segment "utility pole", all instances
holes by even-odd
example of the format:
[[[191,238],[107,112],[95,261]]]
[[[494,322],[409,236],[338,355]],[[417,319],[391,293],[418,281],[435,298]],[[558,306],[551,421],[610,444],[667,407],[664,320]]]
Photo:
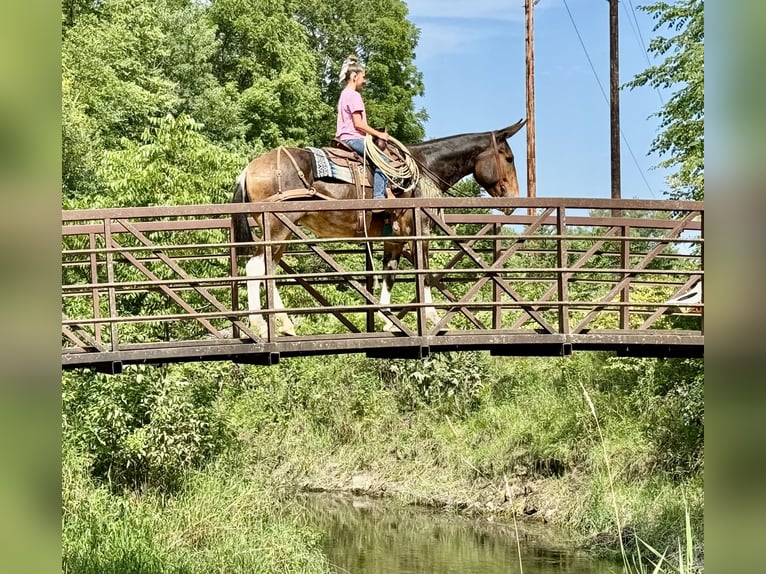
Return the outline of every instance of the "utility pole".
[[[611,199],[621,199],[620,156],[620,117],[619,94],[619,45],[618,22],[618,0],[609,0],[610,38],[610,114],[611,136]]]
[[[529,199],[536,197],[536,164],[535,141],[535,107],[534,84],[534,5],[540,0],[525,0],[526,31],[525,42],[526,70],[526,115],[527,121],[526,125],[527,133],[527,190]],[[535,214],[536,209],[528,208],[529,215]]]

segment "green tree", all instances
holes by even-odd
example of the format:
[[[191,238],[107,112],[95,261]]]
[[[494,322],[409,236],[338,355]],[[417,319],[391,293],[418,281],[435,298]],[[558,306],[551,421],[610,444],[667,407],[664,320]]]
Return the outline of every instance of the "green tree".
[[[232,82],[220,83],[214,73],[214,67],[220,44],[216,36],[216,28],[207,16],[207,9],[197,2],[186,0],[175,0],[176,8],[160,11],[159,26],[163,33],[167,51],[159,63],[164,75],[174,83],[179,102],[175,109],[169,111],[175,115],[186,114],[201,124],[201,132],[214,141],[238,146],[245,134],[246,124],[241,119],[242,115],[236,85]]]
[[[311,49],[305,28],[295,18],[296,3],[291,0],[275,0],[268,2],[257,0],[217,0],[209,7],[209,17],[216,27],[220,45],[216,70],[219,82],[223,84],[233,83],[239,92],[242,120],[247,124],[246,137],[255,148],[270,148],[285,144],[304,145],[310,143],[320,143],[321,126],[328,116],[329,104],[322,99],[317,74],[317,54]]]
[[[139,141],[126,140],[122,149],[109,151],[105,153],[98,172],[110,191],[108,195],[94,200],[93,207],[118,207],[207,203],[221,203],[227,201],[230,188],[233,180],[232,176],[243,163],[244,157],[225,150],[211,142],[201,133],[202,126],[192,118],[183,114],[176,119],[172,115],[152,119],[150,127],[145,130]]]
[[[651,151],[668,157],[660,162],[659,166],[678,170],[669,176],[667,180],[670,187],[668,194],[671,198],[700,200],[704,199],[704,0],[677,0],[672,3],[660,2],[640,7],[656,20],[655,31],[665,27],[672,34],[668,36],[658,36],[650,41],[649,52],[665,59],[661,64],[648,68],[625,85],[631,88],[648,85],[657,88],[671,88],[676,90],[657,115],[660,119],[660,133],[653,142]]]
[[[140,142],[145,130],[158,118],[183,115],[193,118],[205,138],[234,151],[243,148],[245,126],[240,120],[239,95],[234,84],[220,84],[212,71],[219,48],[213,24],[207,19],[206,8],[191,0],[105,0],[97,3],[71,2],[63,7],[64,28],[62,42],[62,174],[65,200],[79,198],[85,207],[97,202],[116,204],[120,201],[112,197],[95,200],[91,196],[106,193],[113,183],[99,178],[107,152],[122,150],[128,142]]]
[[[62,170],[65,204],[73,206],[154,204],[145,194],[146,173],[157,167],[156,157],[152,156],[153,165],[142,172],[138,161],[114,170],[115,154],[147,148],[146,133],[160,117],[186,118],[194,123],[196,146],[212,144],[222,152],[245,158],[280,145],[326,145],[335,128],[335,103],[340,89],[336,75],[344,56],[355,51],[366,60],[371,79],[366,97],[370,116],[403,141],[422,140],[424,111],[414,112],[413,97],[422,93],[422,80],[413,63],[417,31],[406,19],[406,5],[400,0],[341,0],[337,3],[290,0],[214,0],[206,3],[193,0],[68,0],[62,3]],[[142,192],[121,198],[113,194],[140,188]],[[188,165],[191,172],[203,176],[202,166]],[[143,181],[125,183],[134,176]],[[195,195],[202,203],[211,199]]]
[[[335,104],[342,88],[338,80],[338,73],[344,59],[351,53],[356,53],[366,65],[368,81],[365,87],[365,101],[369,117],[374,124],[385,128],[404,143],[420,142],[425,134],[422,123],[428,118],[424,109],[415,110],[413,98],[424,93],[422,75],[414,65],[415,48],[419,37],[419,31],[407,18],[408,12],[406,4],[400,0],[339,0],[335,2],[320,0],[306,0],[299,3],[297,17],[305,26],[313,48],[318,54],[318,69],[323,99],[333,104],[327,122],[328,138],[335,128]]]
[[[101,4],[98,14],[83,14],[72,27],[65,31],[62,49],[62,78],[76,88],[72,94],[78,107],[92,119],[106,147],[115,148],[123,137],[138,138],[143,131],[148,117],[164,115],[167,111],[174,111],[180,100],[175,85],[157,64],[167,56],[169,51],[160,23],[162,0],[151,2],[136,0],[106,0]]]

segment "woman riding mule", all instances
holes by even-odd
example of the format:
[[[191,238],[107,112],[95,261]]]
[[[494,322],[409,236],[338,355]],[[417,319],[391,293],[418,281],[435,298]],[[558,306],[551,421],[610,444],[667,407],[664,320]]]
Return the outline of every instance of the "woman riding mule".
[[[513,125],[494,131],[449,136],[410,146],[409,151],[421,170],[421,183],[405,197],[424,197],[432,189],[441,194],[468,174],[472,174],[479,185],[494,197],[518,197],[519,191],[513,153],[506,140],[519,131],[526,121],[521,120]],[[294,198],[357,199],[356,185],[331,179],[315,179],[312,170],[312,152],[306,149],[282,146],[253,159],[237,178],[232,201],[238,203],[288,200]],[[355,237],[366,233],[371,236],[381,236],[383,232],[383,219],[366,212],[364,231],[357,224],[357,211],[306,211],[266,214],[269,236],[262,239],[272,241],[271,256],[275,270],[287,246],[278,243],[292,236],[292,231],[280,218],[309,229],[322,238]],[[261,313],[260,291],[266,267],[264,246],[257,246],[246,264],[248,301],[250,325],[261,337],[266,338],[269,329]],[[403,241],[385,240],[383,260],[385,271],[396,271],[404,246]],[[413,229],[412,210],[394,210],[393,235],[410,235]],[[254,242],[246,213],[232,215],[236,242]],[[293,324],[283,311],[275,316],[281,334],[295,334]],[[389,304],[394,275],[386,274],[380,298],[380,305]],[[438,316],[432,306],[425,311],[429,323],[438,322]],[[273,307],[278,310],[284,309],[279,293],[274,289]],[[385,330],[393,330],[394,326],[390,318],[384,314]],[[430,285],[426,283],[425,304],[431,303]],[[430,219],[423,217],[423,233],[428,234]],[[427,243],[423,242],[424,258],[427,262]]]
[[[342,66],[340,74],[340,80],[345,86],[340,95],[337,108],[337,115],[335,139],[347,145],[363,158],[365,154],[365,135],[369,134],[386,142],[390,137],[385,133],[368,126],[365,106],[359,91],[366,81],[365,71],[354,55],[347,57]],[[373,199],[385,199],[387,180],[383,171],[375,166],[373,184]]]

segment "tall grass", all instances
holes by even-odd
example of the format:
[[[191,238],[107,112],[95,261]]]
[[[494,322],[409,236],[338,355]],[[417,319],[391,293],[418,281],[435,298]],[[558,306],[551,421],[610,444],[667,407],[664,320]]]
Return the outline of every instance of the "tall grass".
[[[652,547],[663,548],[674,542],[683,521],[682,490],[690,492],[689,507],[692,524],[702,524],[702,474],[693,469],[678,473],[679,464],[695,457],[685,454],[686,445],[673,438],[675,403],[662,404],[666,387],[653,363],[614,364],[607,354],[590,353],[556,359],[491,358],[484,354],[461,355],[461,361],[371,361],[359,356],[284,361],[276,368],[247,367],[247,390],[235,398],[233,412],[239,426],[247,429],[248,457],[258,472],[283,486],[341,489],[363,486],[368,492],[392,495],[406,501],[473,510],[491,506],[501,513],[513,509],[571,529],[582,544],[598,551],[630,552],[635,532]],[[589,389],[591,403],[600,409],[597,425],[579,383]],[[507,475],[513,494],[503,502],[504,480]],[[471,385],[452,384],[466,374]],[[608,460],[610,473],[603,473],[604,460]],[[677,448],[670,454],[665,449],[670,443]],[[672,419],[659,417],[665,411]]]
[[[221,413],[233,438],[224,454],[206,459],[205,466],[183,472],[177,489],[116,490],[90,472],[96,451],[74,448],[90,436],[70,431],[80,427],[78,404],[93,404],[93,388],[110,405],[105,388],[77,384],[66,389],[68,422],[64,434],[80,438],[65,441],[63,539],[65,571],[90,572],[325,572],[329,568],[318,547],[316,534],[285,508],[284,494],[305,488],[352,489],[471,512],[491,511],[519,516],[526,514],[572,529],[578,541],[593,548],[616,549],[633,570],[653,563],[687,574],[700,551],[703,496],[701,467],[696,462],[697,428],[679,436],[674,429],[693,424],[700,411],[673,376],[671,365],[619,363],[617,369],[606,355],[591,353],[551,359],[492,358],[481,352],[416,361],[375,361],[359,356],[288,359],[273,367],[221,366],[204,389],[218,389],[216,403],[192,403],[204,413]],[[685,511],[689,534],[683,553],[675,548]],[[131,382],[109,387],[120,398]],[[188,365],[181,380],[195,380],[194,366]],[[171,383],[181,376],[173,370],[167,377]]]
[[[677,556],[678,563],[675,567],[667,557],[668,551],[660,552],[639,536],[635,536],[636,550],[633,555],[629,555],[623,543],[623,530],[621,524],[621,514],[618,506],[614,479],[604,437],[595,406],[589,394],[582,381],[578,382],[596,425],[603,454],[603,460],[613,507],[614,517],[621,556],[626,574],[648,574],[647,561],[650,566],[652,574],[692,574],[695,570],[692,531],[688,506],[684,499],[684,539],[685,547],[683,549],[679,538]],[[642,547],[650,553],[645,562],[641,552]]]
[[[330,572],[329,565],[321,550],[319,535],[298,521],[282,514],[278,495],[256,479],[236,469],[231,462],[218,464],[190,474],[181,490],[171,495],[150,491],[116,493],[105,485],[94,482],[87,473],[87,464],[71,453],[65,456],[63,471],[63,508],[62,523],[63,572],[82,574],[124,573],[149,574],[207,574],[211,572],[324,574]]]

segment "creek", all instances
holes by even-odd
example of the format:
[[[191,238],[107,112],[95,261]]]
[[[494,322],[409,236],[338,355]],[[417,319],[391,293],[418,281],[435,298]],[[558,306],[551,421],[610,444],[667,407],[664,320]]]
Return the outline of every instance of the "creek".
[[[619,572],[622,565],[597,560],[574,548],[563,534],[544,524],[531,524],[517,521],[518,537],[512,519],[491,521],[485,519],[473,519],[447,512],[412,506],[404,506],[381,499],[322,493],[300,495],[297,502],[307,523],[323,533],[322,546],[335,572],[346,574],[512,574],[603,574]],[[519,554],[523,569],[519,566]]]

